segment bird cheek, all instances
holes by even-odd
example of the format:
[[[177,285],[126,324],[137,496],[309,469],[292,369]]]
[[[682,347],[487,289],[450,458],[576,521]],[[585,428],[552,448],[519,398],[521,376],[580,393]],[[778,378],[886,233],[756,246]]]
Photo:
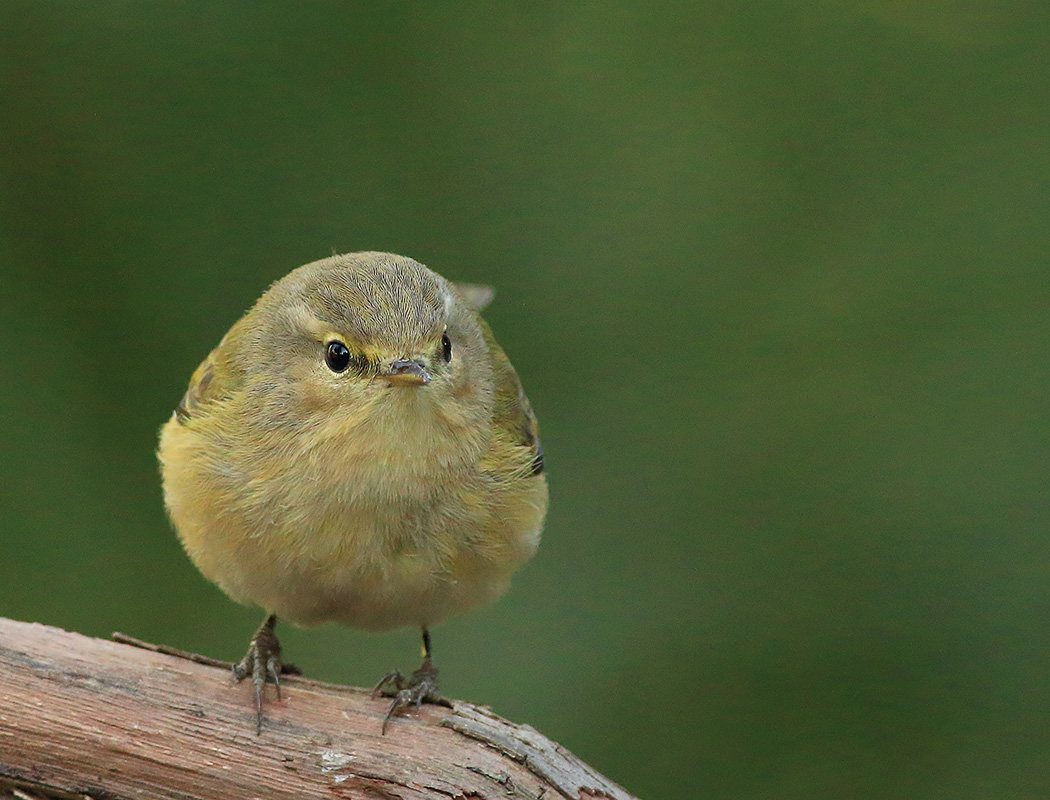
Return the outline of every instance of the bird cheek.
[[[452,386],[452,397],[457,400],[466,401],[474,400],[478,395],[478,391],[479,381],[467,379],[454,382]]]

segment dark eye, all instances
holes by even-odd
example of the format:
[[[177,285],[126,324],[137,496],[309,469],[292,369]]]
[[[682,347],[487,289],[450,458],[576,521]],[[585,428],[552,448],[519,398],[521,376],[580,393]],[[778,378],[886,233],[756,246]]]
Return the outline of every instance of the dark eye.
[[[452,355],[452,343],[447,333],[444,333],[442,337],[442,354],[445,361],[450,362]]]
[[[350,363],[351,355],[347,347],[341,341],[332,341],[327,346],[325,359],[328,367],[335,373],[340,373],[346,370]]]

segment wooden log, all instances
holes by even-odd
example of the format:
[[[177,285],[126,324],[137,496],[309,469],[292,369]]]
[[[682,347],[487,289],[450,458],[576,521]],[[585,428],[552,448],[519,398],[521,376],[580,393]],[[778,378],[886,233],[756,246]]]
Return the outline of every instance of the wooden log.
[[[529,726],[510,723],[484,708],[455,700],[452,709],[429,705],[397,716],[384,736],[380,728],[390,700],[372,699],[367,690],[292,677],[282,679],[282,700],[277,702],[268,686],[262,734],[256,736],[253,691],[250,681],[235,686],[228,670],[149,650],[71,633],[52,627],[0,618],[0,795],[93,798],[221,798],[281,800],[306,797],[423,800],[458,798],[547,798],[632,798],[626,791]]]

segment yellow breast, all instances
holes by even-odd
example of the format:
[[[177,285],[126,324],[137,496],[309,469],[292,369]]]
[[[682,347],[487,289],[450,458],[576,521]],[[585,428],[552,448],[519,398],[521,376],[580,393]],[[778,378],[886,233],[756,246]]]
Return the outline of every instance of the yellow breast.
[[[337,417],[312,426],[268,424],[256,415],[235,416],[233,407],[217,407],[184,425],[174,417],[163,427],[160,448],[166,503],[185,549],[202,573],[239,602],[256,604],[300,625],[336,621],[357,627],[381,629],[410,624],[427,625],[503,594],[514,571],[535,552],[548,500],[544,476],[527,474],[521,463],[527,456],[500,438],[463,430],[461,420],[444,418],[402,391],[409,403],[362,409],[353,418]],[[247,430],[230,431],[235,417]]]

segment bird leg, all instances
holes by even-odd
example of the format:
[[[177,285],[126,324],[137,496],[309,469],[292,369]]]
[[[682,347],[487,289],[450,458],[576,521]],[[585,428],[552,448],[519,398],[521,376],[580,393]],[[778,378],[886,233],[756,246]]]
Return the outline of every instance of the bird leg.
[[[271,614],[263,622],[252,637],[248,650],[243,659],[232,667],[234,677],[238,682],[250,675],[255,687],[257,714],[257,735],[261,735],[262,719],[262,705],[263,689],[268,677],[275,684],[277,699],[281,699],[279,675],[283,672],[297,672],[297,670],[282,670],[280,643],[274,631],[277,615]]]
[[[438,673],[432,662],[430,636],[427,627],[422,627],[423,649],[423,661],[420,667],[407,678],[399,671],[390,672],[377,684],[372,694],[373,698],[381,696],[394,697],[382,724],[382,733],[385,734],[388,723],[398,710],[414,705],[418,708],[423,702],[432,703],[451,707],[451,703],[439,695]]]

